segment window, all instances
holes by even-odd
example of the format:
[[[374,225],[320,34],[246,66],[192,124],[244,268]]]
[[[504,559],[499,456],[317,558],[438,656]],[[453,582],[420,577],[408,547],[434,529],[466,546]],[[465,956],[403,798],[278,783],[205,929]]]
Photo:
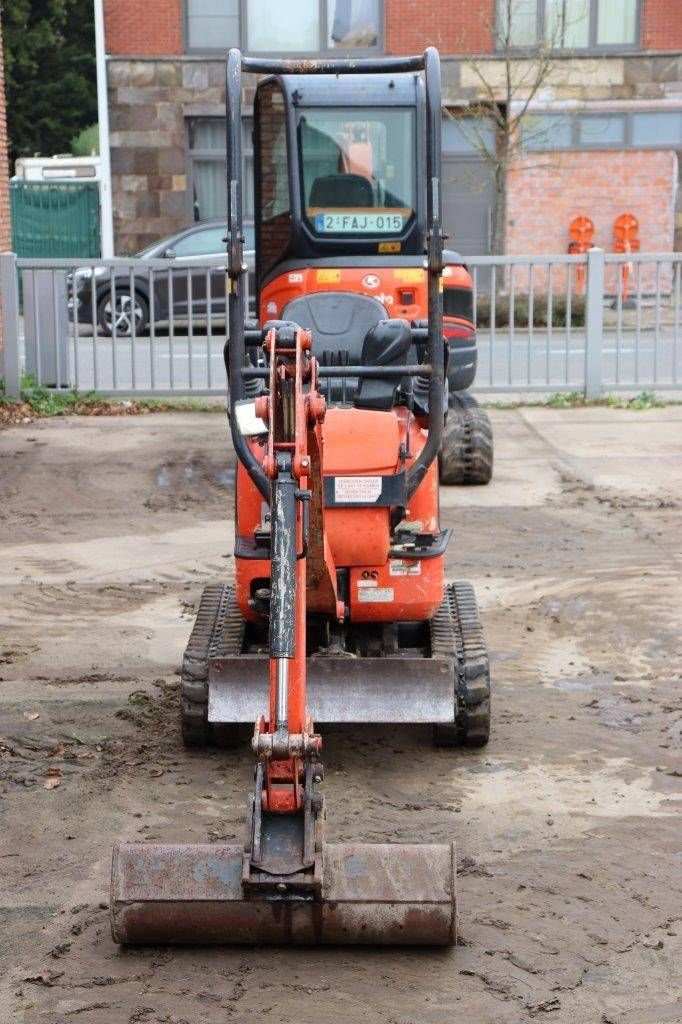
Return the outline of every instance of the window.
[[[173,248],[177,257],[188,257],[204,255],[220,254],[226,251],[226,245],[225,241],[227,225],[215,227],[197,231],[177,240]]]
[[[313,53],[338,50],[342,52],[373,50],[380,46],[382,5],[380,0],[289,0],[275,3],[271,0],[186,0],[186,41],[188,50],[224,50],[232,46],[241,46],[246,52],[275,54],[280,53],[292,54]]]
[[[528,114],[523,119],[524,150],[528,152],[550,152],[556,150],[603,149],[678,149],[682,148],[682,110],[648,110],[596,113],[555,114],[547,112]]]
[[[226,216],[227,209],[226,176],[226,127],[224,118],[192,118],[188,123],[189,159],[189,177],[192,199],[192,216],[197,221]],[[243,217],[252,219],[254,210],[253,193],[253,159],[251,137],[251,118],[243,120],[242,140],[244,163],[243,192]]]
[[[634,146],[648,148],[656,148],[669,147],[682,148],[682,111],[656,111],[636,113],[632,117],[632,142]]]
[[[620,115],[590,115],[578,118],[578,144],[583,148],[623,145],[625,141],[625,118]]]
[[[573,148],[573,136],[572,121],[570,116],[559,114],[541,114],[537,115],[525,115],[523,122],[524,150],[529,151],[548,151],[568,149]]]
[[[272,0],[250,0],[247,4],[247,49],[256,52],[307,52],[321,49],[319,37],[319,0],[289,0],[285,3],[272,3]]]
[[[302,178],[302,202],[308,224],[314,233],[325,237],[343,235],[359,237],[365,234],[401,237],[412,218],[415,205],[414,111],[407,108],[357,108],[301,109],[298,115],[298,140]]]
[[[187,0],[186,17],[186,29],[187,49],[192,50],[228,49],[240,45],[239,18],[239,0]]]
[[[562,49],[585,48],[589,46],[590,12],[590,0],[546,0],[545,11],[545,37],[554,48]]]
[[[637,3],[633,0],[599,0],[597,15],[597,36],[596,41],[598,46],[616,45],[621,43],[634,44],[636,37]]]
[[[379,3],[375,0],[327,0],[327,22],[328,34],[327,45],[329,49],[369,49],[377,46],[379,39]]]
[[[483,147],[489,152],[494,152],[495,140],[495,128],[493,123],[484,116],[475,117],[465,116],[450,117],[444,116],[442,123],[442,152],[448,154],[478,154]]]
[[[273,81],[259,88],[256,98],[259,130],[258,149],[258,162],[260,170],[260,219],[257,232],[259,269],[260,277],[280,260],[289,242],[291,227],[288,166],[286,138],[286,116],[283,96],[277,82]]]
[[[537,0],[499,0],[499,48],[504,49],[508,47],[531,47],[538,42],[538,17]]]
[[[497,50],[536,48],[543,39],[554,50],[578,50],[635,48],[639,42],[639,21],[641,0],[497,0]]]

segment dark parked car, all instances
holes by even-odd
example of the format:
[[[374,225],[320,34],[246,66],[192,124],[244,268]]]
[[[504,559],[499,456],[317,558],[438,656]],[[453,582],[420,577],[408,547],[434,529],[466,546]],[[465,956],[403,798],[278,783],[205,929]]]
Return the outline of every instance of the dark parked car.
[[[93,324],[91,285],[95,281],[95,316],[100,328],[109,336],[114,333],[113,320],[117,336],[131,336],[134,320],[135,334],[142,334],[149,324],[152,310],[155,324],[169,320],[172,307],[173,318],[206,317],[209,304],[207,300],[210,291],[211,316],[223,317],[225,313],[225,272],[220,267],[206,268],[188,266],[189,258],[214,257],[225,253],[226,222],[219,219],[198,223],[176,234],[163,238],[135,255],[138,260],[168,260],[168,271],[155,269],[153,302],[150,292],[150,273],[141,265],[131,271],[125,267],[80,268],[75,272],[77,317],[79,323]],[[253,223],[245,225],[245,253],[249,271],[249,305],[253,307],[252,285],[255,261]]]

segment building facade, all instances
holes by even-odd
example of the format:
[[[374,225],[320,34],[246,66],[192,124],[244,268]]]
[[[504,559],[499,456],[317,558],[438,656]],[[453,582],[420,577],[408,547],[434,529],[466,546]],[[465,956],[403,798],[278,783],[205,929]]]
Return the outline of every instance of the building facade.
[[[682,149],[682,0],[286,0],[145,0],[105,0],[105,43],[107,58],[116,252],[132,252],[190,222],[225,214],[224,61],[226,48],[235,44],[251,54],[408,54],[436,44],[444,60],[443,182],[444,217],[452,245],[468,256],[491,252],[496,238],[509,253],[560,252],[568,248],[568,225],[575,216],[589,216],[595,224],[595,243],[613,249],[613,221],[622,213],[633,213],[639,221],[641,249],[655,252],[682,247],[682,205],[679,186]],[[245,88],[244,148],[248,171],[251,144],[248,111],[254,84]],[[253,198],[247,189],[245,216],[252,214]],[[507,134],[500,110],[516,128]]]

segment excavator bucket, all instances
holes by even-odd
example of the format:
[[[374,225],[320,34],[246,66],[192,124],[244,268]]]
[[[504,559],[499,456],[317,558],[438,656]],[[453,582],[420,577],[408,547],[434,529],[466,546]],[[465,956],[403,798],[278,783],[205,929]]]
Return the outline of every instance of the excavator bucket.
[[[305,945],[365,944],[446,946],[456,941],[455,844],[410,845],[402,844],[326,844],[323,849],[322,887],[319,897],[252,894],[244,887],[242,877],[244,852],[241,846],[216,844],[200,845],[119,844],[114,849],[112,871],[112,933],[115,941],[122,944],[282,944]]]

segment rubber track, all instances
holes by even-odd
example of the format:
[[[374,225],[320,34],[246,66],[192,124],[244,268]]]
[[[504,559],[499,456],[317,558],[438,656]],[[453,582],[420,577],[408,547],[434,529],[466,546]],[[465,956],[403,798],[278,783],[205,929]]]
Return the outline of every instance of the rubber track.
[[[488,742],[490,731],[490,713],[491,691],[488,653],[478,612],[474,589],[467,581],[448,584],[446,589],[447,601],[453,628],[457,665],[455,724],[451,725],[434,725],[434,741],[442,746],[467,746],[480,747]]]
[[[443,484],[484,485],[491,481],[493,469],[493,441],[492,428],[487,414],[472,395],[465,391],[451,395],[450,417],[456,417],[456,423],[446,423],[445,432],[440,461],[440,479]]]
[[[181,720],[184,745],[195,747],[212,744],[220,746],[228,745],[237,739],[236,728],[220,724],[213,724],[208,721],[208,669],[210,657],[241,653],[244,624],[237,604],[232,586],[218,584],[208,586],[204,589],[193,629],[183,657],[181,680]]]

